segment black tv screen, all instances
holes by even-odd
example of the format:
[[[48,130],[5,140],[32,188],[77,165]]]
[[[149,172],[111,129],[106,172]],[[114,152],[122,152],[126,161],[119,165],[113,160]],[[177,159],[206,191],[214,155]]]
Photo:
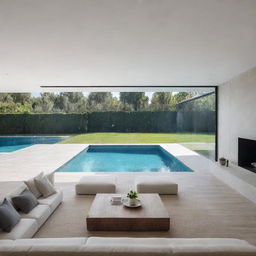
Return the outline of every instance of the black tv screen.
[[[242,138],[238,138],[238,165],[242,167],[252,167],[251,164],[252,162],[256,162],[256,141],[254,140]]]

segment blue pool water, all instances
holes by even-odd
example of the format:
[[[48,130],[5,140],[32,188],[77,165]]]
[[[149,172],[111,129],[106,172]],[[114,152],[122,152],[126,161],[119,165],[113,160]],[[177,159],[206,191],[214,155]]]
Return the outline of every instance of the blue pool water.
[[[90,146],[87,148],[72,159],[57,170],[59,172],[147,172],[145,171],[154,172],[192,172],[192,170],[159,146]]]
[[[35,144],[53,144],[63,140],[65,139],[63,137],[51,136],[8,136],[6,137],[0,137],[0,153],[4,153],[11,152],[28,147]]]

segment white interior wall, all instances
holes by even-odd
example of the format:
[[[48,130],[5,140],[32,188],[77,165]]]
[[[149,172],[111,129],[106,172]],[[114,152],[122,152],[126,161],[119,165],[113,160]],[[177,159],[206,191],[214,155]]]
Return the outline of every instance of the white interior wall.
[[[219,157],[223,156],[227,158],[234,163],[237,164],[238,160],[238,137],[241,137],[251,139],[256,139],[256,67],[219,86],[219,120],[218,124],[219,128]]]

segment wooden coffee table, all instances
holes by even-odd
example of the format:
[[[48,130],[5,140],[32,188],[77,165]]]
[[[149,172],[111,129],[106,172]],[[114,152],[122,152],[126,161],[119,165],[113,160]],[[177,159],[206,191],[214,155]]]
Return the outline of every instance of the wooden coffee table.
[[[138,208],[128,208],[122,205],[111,205],[110,200],[114,194],[97,194],[93,202],[88,215],[86,219],[87,225],[87,229],[90,231],[168,231],[170,226],[170,219],[169,215],[158,194],[140,194],[139,197],[142,203],[142,206]]]

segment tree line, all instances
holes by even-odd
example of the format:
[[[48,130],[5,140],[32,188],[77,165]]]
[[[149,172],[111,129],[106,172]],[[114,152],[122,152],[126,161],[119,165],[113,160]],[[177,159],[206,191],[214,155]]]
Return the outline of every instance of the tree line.
[[[44,92],[38,97],[32,97],[30,93],[0,93],[0,113],[81,113],[103,111],[175,111],[178,103],[196,96],[195,93],[181,92],[174,94],[170,92],[155,92],[150,100],[145,94],[145,92],[120,92],[120,97],[118,98],[113,96],[112,92],[91,92],[87,97],[81,92],[68,92],[54,93]],[[189,106],[190,109],[203,109],[214,110],[215,108],[214,97],[206,97],[196,101],[197,102],[193,106]]]

